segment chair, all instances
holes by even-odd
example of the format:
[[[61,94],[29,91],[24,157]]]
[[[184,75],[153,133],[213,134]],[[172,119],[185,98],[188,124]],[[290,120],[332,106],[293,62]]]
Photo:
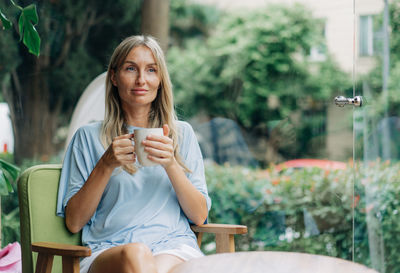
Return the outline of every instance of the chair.
[[[79,258],[91,255],[91,251],[88,247],[81,246],[81,233],[73,234],[67,230],[64,222],[64,218],[56,216],[56,208],[58,185],[61,172],[61,165],[38,165],[28,169],[22,174],[18,180],[18,191],[20,211],[20,223],[22,258],[22,267],[23,273],[32,273],[35,266],[37,273],[62,272],[66,273],[68,272],[79,273]],[[193,226],[192,230],[197,234],[199,246],[203,232],[216,233],[216,248],[217,253],[228,252],[235,252],[233,234],[243,234],[247,233],[247,227],[238,225],[205,224],[200,226]]]

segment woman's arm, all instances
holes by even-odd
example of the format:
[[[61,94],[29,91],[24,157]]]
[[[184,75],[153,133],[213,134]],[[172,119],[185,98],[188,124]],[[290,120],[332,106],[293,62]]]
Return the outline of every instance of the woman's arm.
[[[69,200],[65,210],[65,219],[67,228],[73,233],[79,232],[94,214],[101,199],[101,197],[114,169],[122,165],[135,163],[134,148],[130,139],[132,138],[132,134],[126,134],[115,138],[98,162],[88,178],[80,190]]]
[[[208,211],[205,197],[203,195],[191,182],[187,177],[181,167],[175,159],[172,139],[168,138],[169,131],[169,127],[165,125],[163,126],[164,132],[164,136],[150,136],[142,143],[146,146],[145,151],[149,153],[149,159],[162,165],[166,171],[174,189],[181,207],[185,214],[194,224],[199,225],[204,223],[208,215]]]
[[[202,193],[198,190],[194,186],[187,177],[184,172],[180,165],[174,160],[176,162],[165,168],[168,175],[171,181],[177,196],[179,202],[181,207],[185,214],[194,224],[199,225],[204,224],[205,221],[208,215],[208,211],[207,207],[206,200]]]

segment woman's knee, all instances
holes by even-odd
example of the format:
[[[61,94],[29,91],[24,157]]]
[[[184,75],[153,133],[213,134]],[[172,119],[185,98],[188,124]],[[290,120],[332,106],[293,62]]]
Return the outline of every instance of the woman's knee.
[[[156,272],[155,260],[150,249],[146,245],[139,243],[132,243],[125,245],[114,247],[104,252],[97,257],[93,263],[90,269],[90,273],[108,273],[112,272],[127,273]]]
[[[130,244],[123,245],[120,251],[120,256],[123,261],[124,262],[131,263],[135,263],[140,262],[144,260],[153,259],[153,256],[151,250],[145,244],[139,243],[128,243]]]

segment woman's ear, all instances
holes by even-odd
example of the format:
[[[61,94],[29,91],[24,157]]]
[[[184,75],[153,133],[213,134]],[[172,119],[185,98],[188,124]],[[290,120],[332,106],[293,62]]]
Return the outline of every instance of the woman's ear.
[[[114,70],[111,70],[111,79],[110,77],[112,84],[116,87],[117,87],[116,74]]]

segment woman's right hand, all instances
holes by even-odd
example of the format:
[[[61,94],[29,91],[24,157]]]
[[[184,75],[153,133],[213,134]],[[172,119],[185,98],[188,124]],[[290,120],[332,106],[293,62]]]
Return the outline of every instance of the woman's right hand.
[[[113,169],[120,166],[135,163],[136,157],[134,151],[134,147],[132,143],[132,139],[135,134],[127,134],[115,137],[103,155],[101,159],[105,165],[105,166],[109,167]]]

